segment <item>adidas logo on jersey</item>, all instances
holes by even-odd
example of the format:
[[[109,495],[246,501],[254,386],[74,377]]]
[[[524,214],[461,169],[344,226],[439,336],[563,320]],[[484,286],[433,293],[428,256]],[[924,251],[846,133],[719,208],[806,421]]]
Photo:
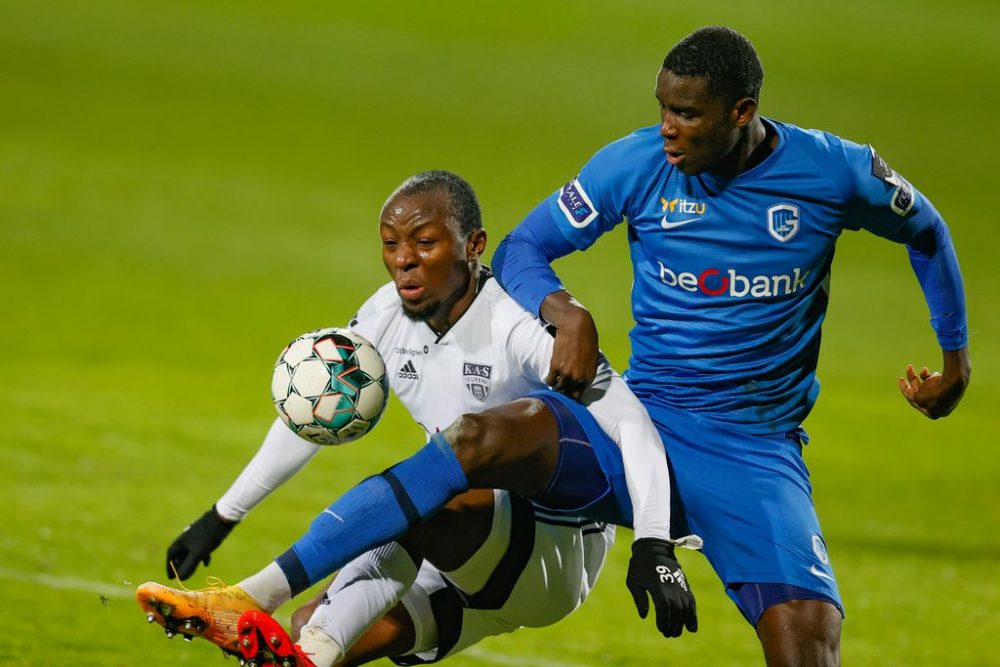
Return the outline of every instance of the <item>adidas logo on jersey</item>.
[[[404,379],[415,380],[419,379],[419,375],[416,370],[412,360],[408,360],[398,372],[397,377]]]

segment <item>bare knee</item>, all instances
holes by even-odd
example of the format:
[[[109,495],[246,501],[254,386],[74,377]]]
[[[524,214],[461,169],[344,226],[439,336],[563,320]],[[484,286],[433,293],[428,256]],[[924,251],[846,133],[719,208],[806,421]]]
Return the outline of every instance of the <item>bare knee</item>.
[[[842,618],[840,611],[831,603],[819,600],[793,600],[767,608],[758,623],[757,630],[764,652],[767,665],[771,667],[834,667],[840,664],[840,641]]]
[[[539,399],[521,399],[480,413],[464,414],[443,432],[460,462],[472,488],[503,488],[525,495],[533,495],[543,490],[554,470],[558,454],[558,425],[548,408]]]
[[[302,627],[307,624],[315,610],[326,597],[328,588],[336,577],[331,577],[320,593],[307,603],[293,612],[291,619],[291,638],[296,642],[298,641]]]
[[[293,641],[298,642],[302,627],[307,624],[316,606],[315,603],[310,603],[295,610],[292,615],[291,620],[291,637]]]

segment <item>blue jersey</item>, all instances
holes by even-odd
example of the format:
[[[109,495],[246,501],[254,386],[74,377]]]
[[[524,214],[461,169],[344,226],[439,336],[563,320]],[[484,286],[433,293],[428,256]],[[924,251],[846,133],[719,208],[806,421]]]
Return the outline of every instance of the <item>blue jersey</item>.
[[[966,344],[961,284],[946,228],[931,204],[869,147],[852,143],[829,134],[765,120],[777,132],[777,146],[761,164],[730,179],[708,173],[686,176],[666,161],[658,126],[643,128],[603,148],[586,164],[577,177],[554,194],[533,215],[543,209],[573,249],[584,250],[606,232],[625,221],[634,271],[632,349],[628,380],[640,399],[700,413],[748,432],[771,433],[795,428],[807,415],[820,390],[815,375],[835,244],[842,230],[864,228],[889,239],[909,244],[923,287],[941,277],[920,276],[919,260],[932,260],[943,248],[952,274],[930,292],[949,291],[935,325],[944,349],[956,349]],[[516,280],[501,265],[501,282],[522,305],[536,310],[538,283],[531,271],[519,271]],[[499,262],[517,263],[510,248]]]

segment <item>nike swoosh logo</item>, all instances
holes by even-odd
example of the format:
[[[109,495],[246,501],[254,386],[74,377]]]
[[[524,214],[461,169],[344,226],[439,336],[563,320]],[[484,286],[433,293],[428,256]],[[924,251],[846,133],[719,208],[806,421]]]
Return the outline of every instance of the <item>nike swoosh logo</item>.
[[[671,229],[679,227],[696,221],[701,219],[701,217],[696,217],[684,220],[673,222],[669,222],[665,215],[661,221],[661,225],[663,229]]]
[[[817,566],[811,564],[810,568],[810,572],[814,575],[818,577],[826,579],[836,583],[834,578],[820,570]]]

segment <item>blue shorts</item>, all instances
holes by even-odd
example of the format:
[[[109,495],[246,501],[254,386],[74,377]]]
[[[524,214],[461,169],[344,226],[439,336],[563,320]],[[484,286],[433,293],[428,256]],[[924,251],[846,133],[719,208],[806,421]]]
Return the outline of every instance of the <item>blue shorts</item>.
[[[556,470],[546,488],[541,494],[530,499],[537,506],[559,513],[569,514],[607,523],[631,527],[633,520],[632,506],[626,484],[621,451],[617,444],[602,430],[591,413],[581,404],[557,392],[542,389],[527,396],[541,400],[555,416],[559,425],[560,450]]]
[[[704,552],[732,599],[754,625],[762,610],[748,610],[746,598],[737,594],[742,584],[782,584],[818,594],[811,599],[826,599],[844,613],[840,595],[811,496],[811,484],[801,451],[807,437],[802,429],[762,436],[742,433],[689,412],[677,410],[640,397],[663,438],[671,469],[672,497],[681,501],[672,508],[672,531],[675,537],[691,531],[704,539]],[[804,599],[802,595],[785,599]]]

